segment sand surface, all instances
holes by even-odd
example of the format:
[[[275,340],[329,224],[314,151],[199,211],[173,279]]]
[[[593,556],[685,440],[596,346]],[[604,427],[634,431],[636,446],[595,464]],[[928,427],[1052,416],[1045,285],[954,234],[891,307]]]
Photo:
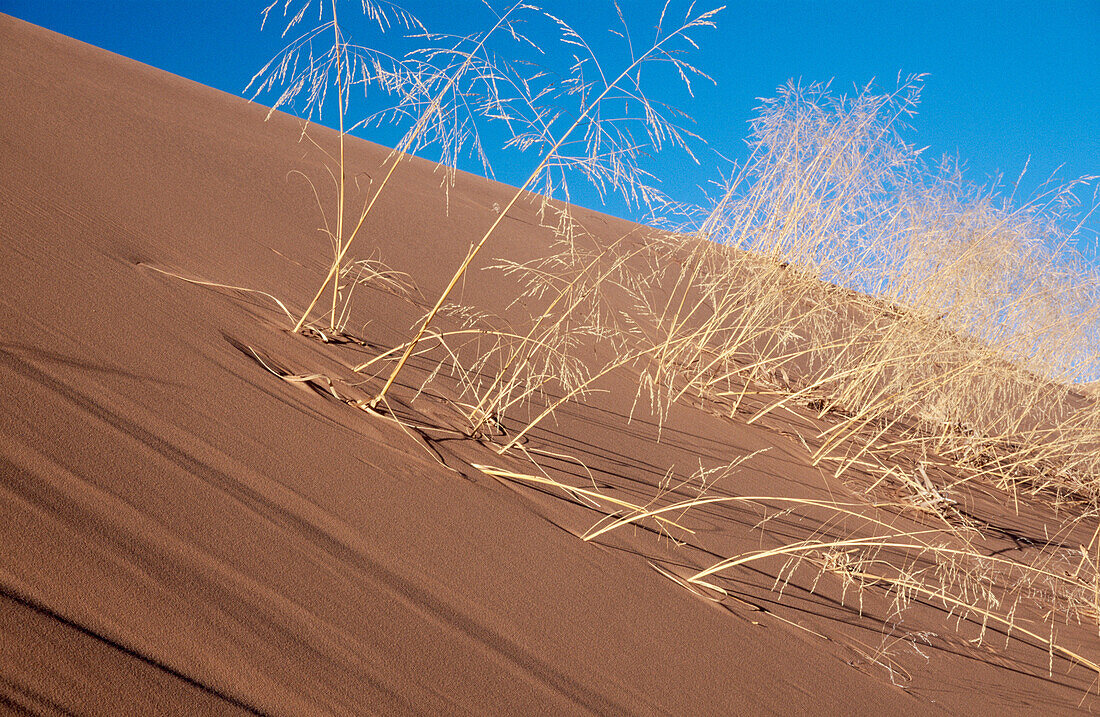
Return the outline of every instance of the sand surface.
[[[326,270],[329,251],[305,176],[323,180],[322,156],[301,137],[301,121],[262,107],[0,15],[0,506],[0,710],[41,714],[460,714],[1084,714],[1100,706],[1086,691],[1097,675],[1025,641],[972,643],[980,628],[917,600],[900,621],[890,621],[889,600],[843,595],[839,581],[803,569],[774,589],[781,562],[750,565],[721,579],[736,597],[714,602],[671,580],[730,555],[845,529],[809,512],[778,517],[762,532],[760,506],[729,504],[689,512],[683,521],[699,538],[683,549],[648,526],[622,529],[590,543],[579,539],[604,514],[557,491],[491,479],[473,463],[532,473],[532,463],[447,434],[410,431],[334,399],[320,382],[285,382],[270,372],[352,378],[349,368],[404,340],[423,307],[375,289],[362,288],[350,327],[367,343],[328,344],[288,332],[288,318],[268,297],[185,282],[161,272],[265,291],[300,311]],[[795,434],[817,418],[783,412],[751,426],[687,406],[674,406],[657,440],[656,420],[639,413],[628,423],[637,379],[625,368],[608,378],[587,405],[569,405],[531,436],[531,446],[570,457],[540,460],[548,475],[575,486],[592,485],[646,503],[671,468],[684,475],[757,452],[718,487],[727,493],[857,501],[853,488],[814,466]],[[425,297],[435,293],[511,192],[507,187],[462,174],[445,200],[435,166],[415,159],[397,171],[394,188],[369,221],[361,250],[410,275]],[[527,205],[506,221],[482,263],[538,256],[552,240]],[[410,400],[430,365],[421,359],[394,390],[394,411],[413,421],[445,427],[456,418],[453,405],[431,394]],[[475,271],[462,292],[465,303],[505,314],[515,288],[499,272]],[[987,521],[1042,534],[1042,512],[1015,514],[993,493],[971,497]],[[375,176],[387,150],[356,139],[349,150],[357,177]],[[610,241],[634,229],[624,222],[581,210],[577,216],[594,235]],[[1064,643],[1096,657],[1096,626],[1059,626]],[[1026,550],[1007,536],[990,538],[990,550]],[[345,394],[368,398],[370,386],[340,385]],[[311,135],[331,148],[335,133],[312,128]],[[919,524],[897,514],[899,529]]]

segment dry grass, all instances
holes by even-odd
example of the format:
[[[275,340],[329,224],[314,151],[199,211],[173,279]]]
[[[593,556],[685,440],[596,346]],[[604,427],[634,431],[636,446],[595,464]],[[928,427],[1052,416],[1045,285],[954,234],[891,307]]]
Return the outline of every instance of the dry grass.
[[[1072,234],[1060,234],[1072,187],[1057,187],[1043,202],[1015,209],[991,192],[966,189],[959,176],[925,171],[891,129],[915,100],[916,79],[891,96],[830,101],[824,114],[803,104],[824,102],[821,88],[804,93],[791,88],[780,113],[769,103],[753,161],[728,188],[696,234],[679,232],[647,245],[643,272],[616,278],[615,288],[630,294],[635,310],[620,320],[619,362],[603,365],[602,372],[626,363],[646,365],[643,385],[656,409],[683,399],[727,404],[732,418],[747,395],[773,397],[747,419],[751,423],[791,406],[840,417],[814,438],[813,463],[834,466],[837,477],[859,471],[874,480],[871,490],[890,485],[901,504],[861,506],[918,512],[940,524],[929,536],[916,532],[858,534],[831,540],[807,540],[726,559],[685,579],[689,584],[725,591],[709,578],[752,562],[780,559],[776,585],[784,584],[802,562],[836,578],[861,596],[870,589],[890,597],[898,614],[916,599],[980,626],[979,641],[989,625],[1037,646],[1057,655],[1100,672],[1099,662],[1058,642],[1057,622],[1096,624],[1100,612],[1099,541],[1081,547],[1075,558],[1041,546],[1029,563],[992,556],[976,542],[987,528],[958,509],[955,499],[971,481],[999,487],[1016,501],[1040,498],[1059,506],[1075,504],[1066,525],[1047,526],[1056,534],[1097,517],[1100,495],[1100,402],[1080,396],[1072,382],[1097,373],[1100,320],[1096,271],[1069,247]],[[618,527],[714,504],[791,499],[725,496],[636,506],[593,527],[583,538],[592,539]],[[834,502],[820,507],[836,511],[860,511]],[[1028,627],[1038,614],[1047,628]]]
[[[894,510],[896,505],[833,502],[772,496],[707,495],[708,478],[704,470],[682,481],[674,489],[661,491],[646,505],[623,500],[606,492],[567,485],[553,479],[484,465],[474,467],[496,478],[553,488],[603,515],[581,538],[588,542],[624,526],[652,521],[657,532],[674,538],[681,547],[694,548],[707,555],[705,546],[695,543],[696,532],[686,525],[689,510],[722,504],[738,504],[769,508],[786,505],[778,514],[790,515],[799,510],[858,518],[868,535],[836,539],[809,539],[729,557],[683,578],[670,574],[687,588],[704,587],[723,597],[732,594],[720,581],[723,574],[757,561],[775,564],[777,590],[791,580],[796,569],[804,562],[816,566],[810,591],[816,590],[820,579],[827,574],[840,579],[843,600],[852,591],[862,613],[864,594],[871,591],[891,601],[894,615],[900,615],[914,600],[937,605],[960,621],[968,621],[980,628],[976,641],[980,644],[990,626],[1003,629],[1006,640],[1014,637],[1050,652],[1052,672],[1055,654],[1100,673],[1100,663],[1059,643],[1054,636],[1057,621],[1097,624],[1100,605],[1100,575],[1096,561],[1083,550],[1077,565],[1022,562],[983,553],[959,541],[958,535],[949,529],[897,531],[892,522],[873,518],[867,508]],[[676,500],[676,488],[699,483],[698,495]],[[1041,633],[1031,627],[1033,619],[1023,615],[1028,610],[1045,620],[1049,629]],[[751,455],[718,470],[727,475]],[[711,475],[710,486],[718,480]]]
[[[681,132],[665,115],[660,106],[650,102],[641,85],[641,70],[646,64],[670,64],[684,81],[700,72],[677,56],[677,45],[696,44],[690,37],[697,29],[713,27],[717,9],[693,15],[693,6],[678,26],[664,30],[665,11],[661,16],[653,45],[636,55],[631,44],[631,60],[617,76],[605,74],[587,42],[563,20],[550,15],[561,31],[562,41],[589,55],[576,61],[557,93],[558,101],[572,100],[573,112],[562,114],[561,110],[544,108],[539,102],[555,92],[550,88],[533,96],[523,93],[520,104],[529,112],[528,131],[515,136],[513,144],[521,149],[539,148],[539,159],[528,176],[478,241],[472,244],[466,256],[426,316],[372,404],[382,401],[423,335],[489,239],[530,188],[542,188],[544,198],[553,196],[556,187],[569,195],[562,171],[573,167],[602,190],[608,186],[628,200],[646,201],[651,190],[636,162],[644,146],[659,151],[664,143],[685,146]],[[577,134],[584,151],[579,157],[564,153]],[[647,138],[643,143],[622,125],[640,123]],[[589,80],[585,74],[592,65],[599,69],[600,81]],[[609,103],[626,107],[612,113],[604,108]],[[565,130],[555,130],[553,120],[561,117]],[[623,19],[624,35],[629,41],[629,29]],[[527,80],[511,84],[528,88]],[[561,178],[558,185],[553,184],[555,175]],[[521,118],[509,114],[510,122]]]
[[[991,192],[968,188],[957,172],[924,170],[894,127],[915,102],[920,79],[913,79],[889,96],[876,96],[866,89],[853,98],[836,98],[818,86],[785,88],[780,98],[765,104],[751,141],[753,154],[693,235],[676,234],[654,249],[664,291],[639,294],[637,319],[651,342],[661,344],[648,377],[671,400],[695,397],[732,401],[732,413],[751,383],[774,389],[780,398],[750,420],[798,401],[844,412],[850,418],[832,430],[814,460],[827,460],[858,435],[868,451],[888,432],[902,430],[910,448],[950,459],[956,467],[973,467],[1004,486],[1050,488],[1055,482],[1092,500],[1100,495],[1100,405],[1074,396],[1073,382],[1100,374],[1100,273],[1071,248],[1072,231],[1063,230],[1070,212],[1073,184],[1053,189],[1037,201],[1016,209]]]
[[[396,60],[347,42],[332,2],[329,19],[304,32],[256,78],[262,91],[285,85],[276,107],[302,96],[318,112],[331,88],[340,118],[339,155],[331,159],[335,218],[323,222],[334,252],[330,271],[295,328],[301,330],[326,289],[331,288],[328,331],[344,330],[354,287],[365,280],[397,292],[412,285],[371,259],[350,260],[347,253],[406,153],[435,146],[452,170],[468,141],[489,167],[475,125],[490,118],[511,128],[510,148],[533,152],[530,175],[505,206],[487,213],[487,225],[408,341],[356,367],[383,385],[363,407],[377,411],[413,356],[428,357],[434,366],[421,385],[448,374],[471,437],[491,444],[500,455],[524,446],[532,431],[568,401],[583,401],[604,377],[630,365],[641,373],[636,402],[647,400],[659,423],[673,404],[720,406],[731,420],[762,424],[783,412],[832,422],[800,438],[813,462],[858,485],[867,502],[846,503],[767,496],[710,495],[715,479],[706,472],[661,485],[645,505],[542,476],[477,465],[488,476],[553,488],[604,514],[582,537],[592,541],[628,525],[646,525],[690,548],[695,537],[685,516],[701,508],[749,504],[788,514],[799,509],[820,520],[820,535],[720,560],[688,576],[669,575],[689,589],[730,595],[722,576],[750,563],[771,566],[779,593],[803,564],[816,571],[812,583],[835,579],[844,595],[890,599],[895,616],[916,600],[985,629],[991,625],[1056,655],[1100,672],[1098,661],[1061,645],[1054,632],[1057,621],[1095,624],[1100,616],[1100,541],[1096,536],[1074,556],[1044,545],[1026,562],[991,555],[981,545],[987,527],[961,509],[956,498],[972,486],[994,486],[1018,504],[1040,500],[1071,511],[1055,535],[1100,515],[1100,398],[1077,384],[1100,377],[1100,271],[1074,250],[1075,183],[1053,187],[1019,207],[994,189],[972,187],[953,165],[928,166],[904,137],[904,122],[918,103],[923,78],[907,78],[890,94],[866,88],[841,96],[825,85],[788,85],[762,104],[749,139],[750,157],[723,182],[716,202],[677,230],[604,243],[584,234],[561,205],[544,200],[540,213],[559,241],[542,258],[525,263],[501,261],[493,268],[519,283],[516,297],[540,309],[518,326],[450,302],[451,294],[508,215],[534,191],[567,198],[569,172],[638,204],[690,215],[660,197],[638,165],[643,148],[686,147],[687,137],[642,90],[637,69],[651,62],[670,63],[685,79],[699,74],[675,50],[712,24],[715,11],[692,15],[665,28],[617,74],[608,74],[582,37],[563,21],[522,2],[505,9],[484,33],[458,38],[421,33],[424,45]],[[344,154],[345,120],[352,84],[365,84],[393,98],[390,109],[357,122],[408,120],[412,125],[358,212],[349,210]],[[579,58],[555,83],[541,73],[525,78],[491,46],[499,39],[523,42],[519,20],[548,22]],[[363,6],[378,28],[422,26],[408,14],[368,2]],[[288,1],[288,32],[313,11],[324,21],[327,5]],[[935,528],[898,531],[879,512],[929,519]],[[298,64],[322,38],[332,37],[320,63]],[[628,107],[626,115],[603,110],[611,102]],[[839,518],[858,520],[841,535]],[[1038,614],[1047,631],[1026,621]]]

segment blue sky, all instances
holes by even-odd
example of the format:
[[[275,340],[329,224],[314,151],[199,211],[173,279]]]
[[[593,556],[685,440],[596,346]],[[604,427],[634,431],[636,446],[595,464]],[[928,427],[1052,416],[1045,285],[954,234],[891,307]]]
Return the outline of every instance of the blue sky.
[[[958,155],[974,182],[983,183],[1000,173],[1011,183],[1031,159],[1022,189],[1027,194],[1056,171],[1062,180],[1100,172],[1100,3],[1093,0],[1038,2],[903,1],[865,2],[786,1],[730,2],[718,19],[718,29],[696,34],[702,48],[690,60],[716,80],[716,86],[698,83],[694,100],[673,91],[672,100],[695,119],[694,131],[706,138],[711,148],[733,159],[743,155],[747,123],[759,101],[789,79],[832,80],[835,88],[846,89],[873,79],[891,89],[899,73],[928,73],[921,104],[908,139],[932,156]],[[281,44],[276,30],[259,31],[261,2],[146,0],[0,0],[0,11],[237,95]],[[543,0],[546,7],[578,27],[613,62],[622,45],[608,30],[615,16],[602,0]],[[475,0],[411,0],[404,4],[433,29],[468,33],[484,26],[487,16]],[[716,159],[704,157],[700,168],[671,155],[653,167],[671,195],[693,199],[693,188],[715,177]],[[652,25],[663,3],[658,0],[622,0],[622,8],[638,33]],[[499,179],[521,183],[521,167],[497,164]],[[1100,215],[1087,222],[1091,233],[1100,229]],[[580,194],[579,202],[594,205],[596,198]]]

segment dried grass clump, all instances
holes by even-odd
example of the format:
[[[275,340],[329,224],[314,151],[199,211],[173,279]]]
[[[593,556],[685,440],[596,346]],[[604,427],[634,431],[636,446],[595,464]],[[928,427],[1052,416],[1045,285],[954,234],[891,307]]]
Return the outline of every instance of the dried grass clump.
[[[307,177],[323,218],[322,232],[330,239],[333,257],[327,274],[293,329],[339,335],[347,325],[354,288],[369,277],[394,291],[396,278],[348,255],[396,170],[410,153],[433,152],[452,179],[458,160],[469,151],[491,177],[493,168],[481,132],[491,123],[505,133],[504,149],[529,155],[530,174],[504,206],[494,205],[488,224],[406,343],[356,369],[381,368],[386,358],[396,357],[368,407],[385,411],[385,396],[412,357],[430,353],[438,363],[428,379],[443,372],[458,378],[472,437],[499,430],[504,415],[552,393],[556,397],[506,444],[505,451],[565,401],[582,397],[594,380],[638,357],[636,351],[622,355],[612,314],[599,306],[604,286],[625,282],[622,266],[630,257],[616,255],[614,247],[591,252],[579,251],[567,205],[551,204],[554,195],[569,200],[569,179],[578,175],[603,195],[616,193],[630,205],[652,206],[661,196],[640,164],[648,153],[678,148],[690,155],[691,134],[680,127],[683,115],[647,94],[656,76],[667,73],[690,94],[692,80],[708,78],[685,60],[684,50],[696,47],[694,35],[713,26],[720,8],[697,13],[692,5],[679,20],[666,4],[648,41],[635,36],[623,12],[618,13],[623,50],[619,68],[593,51],[592,45],[564,20],[524,1],[498,10],[486,3],[491,22],[485,31],[464,36],[431,32],[412,14],[385,0],[356,2],[374,33],[407,32],[412,47],[398,56],[352,41],[346,24],[359,13],[344,11],[338,0],[278,0],[264,10],[264,22],[281,12],[290,41],[251,81],[255,94],[274,93],[273,109],[294,106],[308,118],[320,117],[334,99],[339,130],[336,154],[329,154],[304,130],[302,135],[329,156],[328,175],[335,207],[322,198],[331,193]],[[563,249],[532,264],[501,267],[524,281],[519,298],[548,298],[545,311],[526,326],[509,326],[451,305],[450,295],[506,217],[522,202],[530,201],[534,189],[543,221],[554,222]],[[381,179],[364,188],[351,185],[344,141],[349,132],[381,124],[408,129],[386,161]],[[611,342],[606,365],[592,366],[575,358],[578,345]],[[309,317],[327,289],[332,294],[325,328],[314,328]],[[459,320],[459,329],[445,331],[433,326],[440,315]],[[352,207],[354,194],[361,193],[361,207]],[[359,106],[382,107],[361,115]]]
[[[574,61],[562,82],[531,94],[531,82],[525,79],[492,81],[493,88],[503,84],[520,89],[519,100],[503,109],[505,121],[527,127],[525,132],[518,133],[510,144],[523,150],[535,149],[538,158],[528,176],[477,242],[472,244],[466,256],[424,319],[371,406],[383,401],[388,390],[455,287],[508,214],[530,189],[540,189],[548,199],[558,189],[568,198],[566,172],[576,170],[593,183],[601,193],[608,187],[629,201],[651,202],[655,192],[637,163],[646,149],[659,150],[666,144],[686,148],[685,137],[662,106],[650,101],[642,84],[642,68],[649,65],[668,65],[690,90],[690,77],[707,77],[679,56],[683,45],[697,46],[691,36],[700,29],[713,28],[720,8],[696,14],[692,5],[680,22],[666,28],[667,4],[660,15],[652,43],[641,52],[636,52],[625,18],[619,13],[630,58],[618,75],[607,73],[585,39],[559,17],[546,14],[559,28],[562,42],[572,47]],[[491,104],[498,111],[504,107],[499,103]],[[473,54],[462,53],[467,62]],[[564,110],[553,101],[564,103]]]
[[[558,237],[547,254],[527,262],[504,261],[488,269],[508,275],[516,287],[511,309],[521,304],[531,315],[512,322],[463,306],[445,303],[438,312],[453,329],[424,333],[417,353],[434,366],[427,382],[443,374],[452,378],[456,403],[464,413],[467,436],[494,440],[505,435],[503,452],[517,442],[563,402],[582,400],[596,379],[624,362],[619,319],[609,298],[629,275],[625,265],[637,251],[622,250],[622,241],[604,247],[566,217],[558,227]],[[354,368],[380,376],[391,370],[380,363],[409,350],[408,343]],[[509,435],[505,423],[521,427]]]
[[[910,448],[938,455],[958,466],[974,469],[1005,487],[1046,490],[1056,483],[1091,500],[1100,499],[1100,405],[1077,394],[1075,383],[1100,375],[1100,270],[1074,249],[1074,183],[1055,187],[1018,209],[993,190],[970,187],[951,163],[928,169],[901,136],[903,119],[915,109],[922,81],[914,76],[886,96],[865,88],[852,97],[831,95],[826,85],[788,86],[762,106],[748,143],[752,152],[694,231],[673,234],[653,250],[665,290],[638,294],[636,320],[649,341],[660,345],[646,379],[670,401],[692,395],[738,406],[752,385],[770,390],[777,398],[749,421],[797,401],[850,417],[828,437],[817,461],[858,438],[870,451],[888,431],[901,431]]]

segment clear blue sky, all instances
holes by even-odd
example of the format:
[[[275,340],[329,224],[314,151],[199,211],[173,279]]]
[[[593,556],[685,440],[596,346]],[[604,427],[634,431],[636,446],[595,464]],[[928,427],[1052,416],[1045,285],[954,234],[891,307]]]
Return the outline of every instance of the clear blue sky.
[[[875,78],[890,88],[899,73],[929,73],[910,140],[935,156],[949,154],[961,157],[974,181],[982,183],[1000,172],[1012,182],[1030,157],[1029,174],[1022,187],[1030,191],[1057,169],[1062,179],[1100,173],[1100,6],[1097,0],[1030,2],[953,0],[860,2],[809,0],[732,2],[719,17],[719,29],[698,34],[702,51],[693,57],[695,64],[715,78],[717,86],[698,85],[694,102],[676,100],[696,121],[695,129],[716,150],[735,159],[742,155],[746,126],[759,97],[774,95],[775,87],[792,78],[808,81],[833,79],[835,88],[848,88]],[[251,76],[280,46],[278,31],[259,32],[260,10],[266,2],[195,0],[0,0],[0,11],[220,89],[240,95]],[[411,0],[404,4],[433,29],[468,32],[483,27],[486,16],[476,0]],[[585,31],[595,44],[616,41],[607,30],[613,17],[600,0],[543,0],[546,7]],[[713,177],[707,168],[696,169],[676,158],[657,170],[671,193],[690,197],[690,188]],[[639,29],[651,24],[662,4],[659,0],[622,0],[622,7]],[[523,179],[510,173],[498,165],[499,178],[517,184]],[[1100,228],[1100,216],[1087,224],[1093,232]]]

